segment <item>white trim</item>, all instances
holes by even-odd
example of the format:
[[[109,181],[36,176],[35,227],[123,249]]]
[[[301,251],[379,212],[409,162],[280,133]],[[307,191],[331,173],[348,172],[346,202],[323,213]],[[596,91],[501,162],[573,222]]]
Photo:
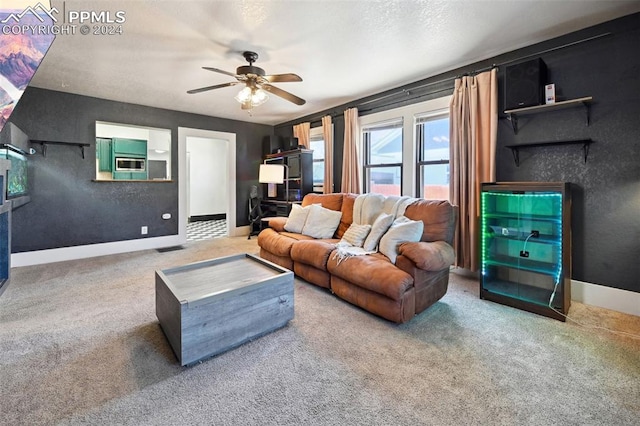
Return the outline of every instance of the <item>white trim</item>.
[[[416,154],[415,127],[415,117],[432,113],[440,113],[448,109],[452,95],[446,96],[422,102],[359,117],[360,133],[361,136],[362,129],[377,123],[386,123],[398,119],[403,119],[403,177],[402,181],[403,195],[416,196],[417,192],[416,183]],[[362,139],[360,135],[359,148],[363,153]],[[362,171],[362,163],[358,169]]]
[[[154,237],[148,238],[77,246],[33,251],[20,253],[15,253],[11,255],[11,267],[18,267],[42,264],[87,258],[106,255],[123,253],[141,250],[155,249],[165,247],[176,246],[186,242],[180,240],[178,235],[172,235],[170,236]]]
[[[581,303],[588,305],[596,306],[632,315],[640,316],[640,293],[584,282],[572,280],[571,285],[572,300]]]
[[[178,127],[178,175],[179,183],[178,192],[179,206],[178,215],[179,219],[178,226],[178,233],[186,242],[187,206],[187,186],[186,141],[187,137],[195,137],[222,140],[227,141],[227,154],[228,192],[226,212],[227,224],[227,235],[231,236],[248,235],[243,233],[243,228],[236,228],[236,134],[232,133],[182,127]]]
[[[633,315],[640,316],[640,293],[575,280],[571,280],[571,301]],[[473,272],[463,268],[451,267],[451,272],[466,277],[480,280],[479,272]]]

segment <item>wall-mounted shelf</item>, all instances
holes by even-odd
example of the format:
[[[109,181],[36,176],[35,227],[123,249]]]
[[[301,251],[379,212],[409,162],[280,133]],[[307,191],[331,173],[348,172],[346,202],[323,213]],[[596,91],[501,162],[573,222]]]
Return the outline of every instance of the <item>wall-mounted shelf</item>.
[[[88,143],[63,142],[57,141],[51,141],[33,140],[29,141],[32,143],[40,144],[42,148],[42,153],[45,158],[46,156],[47,145],[67,145],[76,146],[80,148],[83,160],[85,157],[84,148],[91,145]]]
[[[575,99],[548,104],[515,109],[505,110],[504,113],[507,114],[507,119],[511,121],[514,132],[516,135],[518,132],[518,115],[525,115],[534,114],[581,106],[585,108],[586,114],[586,125],[589,126],[590,118],[590,105],[592,101],[592,96]]]
[[[589,139],[582,140],[559,141],[543,142],[529,143],[523,144],[507,145],[504,147],[511,149],[514,159],[516,166],[519,166],[520,162],[519,155],[519,150],[528,148],[546,146],[562,145],[577,144],[582,144],[582,146],[584,157],[584,161],[586,164],[589,151],[590,144],[594,142],[593,140]]]

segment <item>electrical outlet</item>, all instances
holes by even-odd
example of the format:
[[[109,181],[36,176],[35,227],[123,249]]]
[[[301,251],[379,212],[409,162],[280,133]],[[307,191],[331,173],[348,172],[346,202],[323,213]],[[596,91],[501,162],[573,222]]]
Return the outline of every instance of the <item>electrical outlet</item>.
[[[540,234],[539,236],[539,231],[537,230],[532,230],[531,232],[531,236],[534,238],[539,238]]]
[[[142,226],[141,229],[141,234],[143,235],[147,235],[148,233],[148,227],[146,226]]]
[[[527,251],[520,251],[520,257],[527,258],[529,257],[529,252]]]

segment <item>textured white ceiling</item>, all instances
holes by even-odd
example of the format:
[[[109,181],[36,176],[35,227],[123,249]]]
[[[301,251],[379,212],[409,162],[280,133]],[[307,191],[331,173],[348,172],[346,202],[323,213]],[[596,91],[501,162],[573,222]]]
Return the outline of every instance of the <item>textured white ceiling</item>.
[[[126,20],[122,25],[123,35],[61,35],[57,37],[32,81],[33,86],[112,100],[271,125],[291,120],[338,105],[605,21],[640,11],[640,1],[452,1],[443,0],[331,1],[117,1],[53,0],[51,4],[61,10],[125,11]],[[256,51],[260,56],[256,64],[270,74],[297,73],[304,82],[274,84],[308,101],[304,106],[298,106],[272,95],[267,103],[254,109],[251,116],[233,99],[241,86],[188,95],[186,90],[234,81],[232,77],[204,70],[203,65],[233,72],[239,66],[247,64],[240,53],[246,50]]]

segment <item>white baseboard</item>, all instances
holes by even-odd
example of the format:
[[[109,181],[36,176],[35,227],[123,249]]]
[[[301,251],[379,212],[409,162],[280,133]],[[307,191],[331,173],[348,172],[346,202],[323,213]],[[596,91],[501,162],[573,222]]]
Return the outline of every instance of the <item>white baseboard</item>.
[[[640,316],[640,293],[584,282],[573,280],[571,282],[571,290],[572,300],[581,303],[588,305],[596,306],[632,315]]]
[[[177,235],[156,237],[141,239],[85,245],[52,249],[41,250],[11,254],[11,267],[19,267],[87,258],[106,255],[137,251],[142,250],[164,248],[183,244],[187,240]]]
[[[186,238],[179,235],[173,235],[171,236],[157,237],[86,245],[42,250],[11,254],[11,267],[18,267],[50,263],[94,257],[106,255],[130,252],[142,250],[155,249],[177,246],[186,243]],[[231,229],[229,233],[233,237],[250,235],[250,226],[239,226]]]
[[[572,300],[584,304],[608,309],[627,314],[640,316],[640,293],[574,280],[571,280],[571,292]],[[451,272],[457,273],[466,277],[479,279],[479,273],[470,271],[466,269],[452,267]]]
[[[239,226],[241,227],[236,227],[232,232],[232,237],[243,236],[247,236],[249,235],[251,231],[251,227],[249,226]]]

